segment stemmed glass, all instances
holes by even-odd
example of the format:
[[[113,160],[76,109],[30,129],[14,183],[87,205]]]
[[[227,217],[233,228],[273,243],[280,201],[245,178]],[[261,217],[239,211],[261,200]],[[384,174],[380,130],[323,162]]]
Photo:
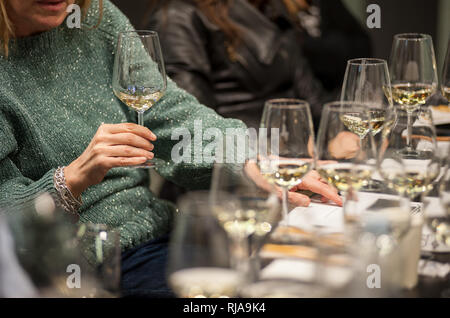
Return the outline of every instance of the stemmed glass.
[[[430,35],[409,33],[411,34],[401,34],[395,35],[390,60],[390,71],[392,86],[392,93],[394,101],[402,109],[406,111],[407,117],[407,137],[404,151],[407,152],[411,151],[412,126],[413,114],[420,106],[426,104],[428,98],[436,92],[438,84],[438,80],[435,54],[432,39]]]
[[[370,114],[367,108],[358,103],[350,102],[333,102],[325,105],[322,115],[317,141],[317,159],[316,168],[319,173],[327,182],[335,187],[340,191],[344,193],[345,205],[347,207],[348,202],[353,200],[354,191],[357,191],[368,183],[372,176],[376,171],[376,150],[371,132],[371,121]],[[353,217],[351,209],[346,209],[346,215],[347,221],[352,221]]]
[[[144,125],[144,113],[161,99],[165,93],[167,84],[164,62],[158,35],[155,31],[126,31],[120,33],[118,41],[115,59],[112,85],[114,94],[126,105],[138,113],[138,125]],[[160,159],[154,158],[141,165],[134,166],[140,168],[152,168],[163,164],[165,162]]]
[[[412,111],[396,108],[387,115],[391,118],[395,118],[395,123],[390,127],[383,130],[383,139],[379,151],[379,170],[380,174],[386,182],[387,186],[401,195],[405,195],[412,200],[416,199],[421,195],[428,193],[432,188],[433,183],[440,173],[441,161],[437,152],[436,134],[432,119],[431,110],[426,107],[420,107]],[[409,151],[405,153],[404,148],[408,147]]]
[[[390,124],[385,121],[386,111],[393,107],[391,85],[387,62],[381,59],[363,58],[358,59],[353,59],[348,61],[341,94],[341,101],[357,102],[362,106],[367,108],[371,117],[372,133],[374,137],[382,130],[385,124]],[[371,179],[363,190],[366,191],[380,191],[381,184]]]
[[[450,39],[449,42],[446,57],[444,64],[441,86],[442,94],[446,99],[449,104],[450,102]]]
[[[450,247],[450,171],[449,167],[450,161],[449,157],[450,155],[450,147],[449,145],[447,152],[446,168],[445,169],[446,171],[439,188],[440,203],[444,210],[444,214],[436,216],[436,214],[428,215],[426,213],[427,221],[429,227],[435,234],[436,239],[440,242]]]
[[[314,132],[311,114],[309,104],[304,101],[293,99],[275,99],[266,102],[261,122],[261,127],[260,134],[266,134],[266,138],[267,142],[263,148],[260,144],[259,151],[258,162],[261,172],[268,181],[274,184],[282,189],[282,207],[283,217],[282,226],[289,227],[288,204],[288,191],[301,183],[302,179],[312,168],[315,154],[314,145]]]
[[[213,173],[210,198],[211,211],[230,238],[231,246],[232,265],[238,270],[243,273],[247,271],[249,256],[255,257],[264,240],[280,220],[280,215],[281,205],[276,191],[273,185],[269,184],[261,175],[257,165],[253,160],[249,160],[245,165],[215,164]],[[249,237],[254,242],[253,251],[249,248]]]
[[[177,205],[179,210],[170,242],[168,268],[168,282],[178,297],[201,298],[236,297],[242,278],[239,272],[230,265],[229,245],[226,233],[220,227],[211,212],[210,193],[206,191],[188,193],[179,199]]]

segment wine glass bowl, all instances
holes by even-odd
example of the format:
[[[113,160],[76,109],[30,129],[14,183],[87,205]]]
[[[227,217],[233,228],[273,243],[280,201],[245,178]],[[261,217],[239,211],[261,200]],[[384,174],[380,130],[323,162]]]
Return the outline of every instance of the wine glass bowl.
[[[441,85],[441,90],[442,94],[449,104],[450,102],[450,41],[449,39],[446,57],[445,59],[443,71]]]
[[[325,105],[319,130],[317,141],[317,159],[316,168],[319,173],[327,182],[335,187],[340,191],[347,192],[351,189],[358,190],[369,182],[376,167],[375,163],[376,153],[371,132],[371,120],[368,110],[359,103],[347,102],[334,102]]]
[[[360,103],[363,106],[369,108],[373,122],[372,133],[374,135],[378,134],[382,129],[384,121],[384,114],[386,110],[393,106],[390,77],[387,63],[384,59],[362,58],[354,59],[348,61],[341,94],[341,101],[354,102]]]
[[[139,125],[144,125],[144,112],[151,108],[164,96],[167,86],[167,81],[164,62],[158,35],[155,31],[124,31],[119,34],[113,72],[113,79],[112,86],[114,94],[128,107],[137,112]],[[142,165],[136,166],[143,168],[151,168],[165,163],[161,159],[153,158]]]
[[[231,265],[229,253],[229,242],[226,235],[211,212],[210,193],[206,191],[199,191],[186,194],[177,201],[178,211],[170,243],[168,267],[168,282],[177,296],[189,298],[205,298],[232,297],[236,296],[242,277]]]
[[[438,83],[437,71],[435,53],[431,35],[423,34],[407,33],[395,35],[390,60],[390,67],[393,99],[403,109],[410,112],[425,104],[428,98],[436,92]]]
[[[230,236],[238,239],[245,238],[252,235],[264,236],[270,232],[280,219],[280,206],[278,197],[276,191],[273,186],[265,181],[259,171],[256,164],[253,160],[249,160],[243,165],[235,165],[230,169],[231,165],[215,164],[213,172],[210,199],[211,197],[211,208],[219,223]]]
[[[386,182],[388,187],[394,190],[399,194],[408,196],[411,200],[415,199],[420,195],[428,193],[432,188],[433,183],[440,173],[440,159],[437,154],[436,134],[432,119],[431,112],[427,107],[421,107],[412,112],[404,110],[399,108],[392,111],[389,115],[397,118],[393,127],[388,131],[383,131],[383,138],[379,156],[379,170],[380,174]],[[411,139],[408,141],[408,122],[412,119],[413,123],[411,131]],[[407,149],[407,142],[409,145]]]
[[[266,147],[259,147],[258,162],[261,172],[268,181],[282,189],[283,205],[283,225],[288,226],[288,208],[287,195],[289,190],[301,183],[302,178],[312,169],[315,154],[314,143],[315,138],[311,114],[309,104],[305,101],[294,99],[275,99],[266,102],[261,122],[261,132],[266,133],[267,141],[264,145]]]
[[[405,149],[409,150],[411,146],[412,113],[421,106],[426,104],[429,98],[436,92],[438,84],[438,80],[435,53],[431,35],[424,34],[408,33],[395,35],[390,58],[390,71],[392,87],[392,94],[394,103],[409,114],[407,125],[407,141]]]

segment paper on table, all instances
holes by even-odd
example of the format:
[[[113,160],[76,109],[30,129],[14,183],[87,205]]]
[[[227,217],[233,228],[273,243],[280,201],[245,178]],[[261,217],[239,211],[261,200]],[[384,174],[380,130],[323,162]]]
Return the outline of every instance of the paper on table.
[[[260,278],[264,280],[271,280],[284,279],[295,280],[304,283],[311,283],[318,279],[317,264],[311,261],[288,259],[277,259],[262,270]],[[336,287],[337,288],[343,286],[351,280],[353,274],[351,268],[336,266],[329,266],[321,268],[320,276],[321,274],[320,280],[332,287]]]
[[[447,108],[440,106],[442,107],[430,107],[432,114],[434,124],[437,125],[449,124],[450,122],[450,107],[447,107]]]
[[[292,210],[289,215],[290,224],[306,230],[311,228],[312,225],[322,228],[326,232],[332,233],[343,232],[343,209],[335,205],[319,203],[311,203],[310,207],[298,207]],[[432,239],[434,236],[430,229],[424,225],[422,235],[422,251],[445,252],[450,252],[450,247],[444,245]],[[360,209],[366,208],[373,204],[377,199],[388,199],[396,196],[384,194],[364,193],[359,193],[360,203]],[[445,212],[439,207],[439,198],[426,198],[428,203],[426,207],[426,213],[430,216],[439,216]],[[421,204],[412,203],[418,210],[422,210]]]
[[[316,203],[311,203],[309,207],[298,207],[292,210],[289,215],[289,223],[294,226],[304,229],[309,229],[313,226],[320,227],[326,232],[332,233],[337,232],[343,232],[344,221],[343,216],[343,208],[332,204]],[[375,203],[379,199],[391,199],[396,198],[396,196],[385,194],[363,193],[358,193],[359,198],[358,207],[359,210],[363,210]]]
[[[311,229],[311,225],[318,226],[323,228],[328,232],[343,232],[343,215],[342,208],[338,206],[334,205],[319,203],[311,203],[309,207],[298,207],[291,211],[289,215],[289,223],[292,225],[306,230]]]

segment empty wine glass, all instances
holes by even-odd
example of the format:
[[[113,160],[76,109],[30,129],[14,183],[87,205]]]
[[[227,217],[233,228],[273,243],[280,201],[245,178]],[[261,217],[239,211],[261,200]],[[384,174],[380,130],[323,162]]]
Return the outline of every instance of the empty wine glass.
[[[144,113],[161,99],[165,93],[167,86],[167,81],[164,62],[158,35],[155,31],[126,31],[120,33],[118,41],[115,59],[112,85],[114,94],[126,105],[138,113],[138,125],[144,125]],[[146,168],[151,168],[164,164],[164,160],[153,158],[145,163],[135,167]]]
[[[438,84],[438,80],[435,54],[431,35],[421,34],[409,33],[395,35],[390,58],[390,70],[393,100],[402,109],[406,111],[407,117],[407,140],[404,151],[409,151],[411,147],[412,123],[412,113],[418,109],[421,105],[425,105],[428,99],[436,92]]]

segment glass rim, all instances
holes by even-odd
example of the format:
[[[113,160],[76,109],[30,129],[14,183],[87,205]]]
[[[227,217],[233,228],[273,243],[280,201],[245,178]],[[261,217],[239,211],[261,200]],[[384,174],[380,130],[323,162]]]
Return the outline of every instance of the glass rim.
[[[387,65],[387,61],[383,59],[377,58],[355,58],[347,61],[347,64],[350,65],[366,65],[370,66],[379,65]],[[360,63],[364,61],[365,62],[364,64]]]
[[[288,109],[293,109],[299,107],[310,107],[310,105],[307,101],[299,99],[291,98],[279,98],[277,99],[271,99],[266,101],[264,105],[273,107],[274,106],[279,108]]]
[[[323,105],[323,109],[327,108],[332,110],[337,108],[342,109],[342,107],[349,108],[357,108],[366,109],[366,107],[364,107],[365,104],[361,102],[347,101],[333,101],[331,102],[326,103]]]
[[[127,30],[119,32],[119,36],[121,36],[131,34],[135,34],[134,37],[158,37],[158,32],[151,30]]]
[[[431,35],[422,33],[402,33],[394,35],[394,39],[398,40],[402,40],[419,41],[430,40],[432,39]]]

